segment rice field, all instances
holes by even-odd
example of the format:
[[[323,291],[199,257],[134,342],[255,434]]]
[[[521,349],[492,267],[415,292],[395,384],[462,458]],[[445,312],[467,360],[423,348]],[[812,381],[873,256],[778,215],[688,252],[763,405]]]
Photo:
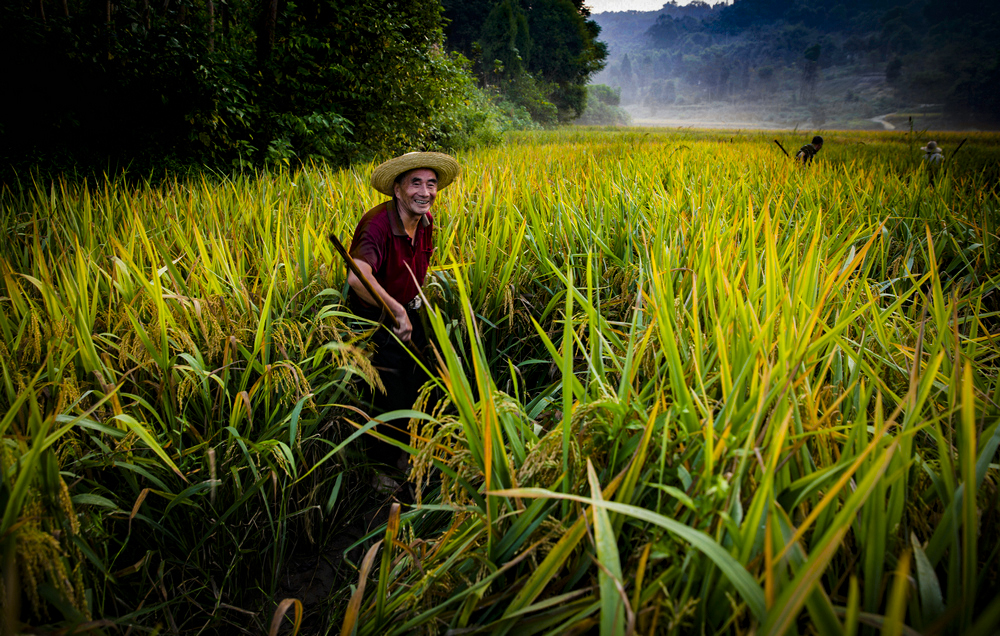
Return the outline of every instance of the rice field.
[[[436,199],[436,249],[427,286],[428,323],[438,338],[433,386],[395,422],[409,422],[412,505],[373,492],[363,438],[382,433],[356,400],[360,383],[381,383],[365,352],[366,327],[345,312],[346,272],[327,236],[349,237],[358,218],[382,197],[367,185],[373,165],[152,184],[54,182],[0,192],[0,468],[2,633],[75,627],[96,633],[547,634],[995,634],[1000,624],[999,402],[1000,398],[1000,134],[830,133],[813,167],[797,168],[763,132],[574,129],[511,135],[504,145],[458,155],[464,175]],[[949,154],[968,137],[931,186],[918,149],[933,137]],[[307,589],[288,583],[297,573],[326,562],[329,575]],[[777,138],[792,153],[812,135],[780,133]]]

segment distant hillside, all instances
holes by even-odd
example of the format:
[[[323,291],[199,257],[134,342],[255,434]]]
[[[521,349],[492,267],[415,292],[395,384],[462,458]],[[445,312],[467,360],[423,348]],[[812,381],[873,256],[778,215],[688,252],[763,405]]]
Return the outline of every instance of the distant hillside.
[[[600,40],[608,44],[609,52],[621,54],[644,48],[650,43],[646,31],[656,23],[658,17],[662,15],[677,19],[689,18],[700,21],[719,11],[723,5],[712,6],[701,2],[694,2],[687,5],[665,4],[660,10],[644,12],[636,11],[594,13],[591,17],[601,28]]]
[[[1000,124],[1000,3],[984,0],[736,0],[729,5],[698,2],[684,6],[666,5],[660,11],[599,13],[592,16],[609,51],[607,67],[592,80],[620,89],[622,102],[638,121],[711,107],[716,112],[729,110],[739,117],[758,117],[764,125],[817,127],[883,127],[880,115],[913,111],[919,105],[920,122],[931,126],[992,128]]]

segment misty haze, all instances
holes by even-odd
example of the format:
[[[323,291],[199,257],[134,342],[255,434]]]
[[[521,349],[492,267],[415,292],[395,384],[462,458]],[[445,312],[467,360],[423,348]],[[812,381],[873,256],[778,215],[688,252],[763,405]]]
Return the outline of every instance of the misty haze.
[[[609,53],[604,69],[592,78],[587,110],[578,123],[715,127],[891,130],[896,128],[982,130],[996,129],[1000,120],[1000,13],[995,3],[979,0],[741,0],[713,5],[698,1],[680,7],[674,1],[653,12],[613,12],[593,14]]]

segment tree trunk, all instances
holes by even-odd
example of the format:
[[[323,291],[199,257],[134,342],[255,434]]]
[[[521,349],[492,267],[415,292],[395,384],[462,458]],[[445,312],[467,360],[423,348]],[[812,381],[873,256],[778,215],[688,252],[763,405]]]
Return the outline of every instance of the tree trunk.
[[[110,49],[112,26],[112,5],[111,0],[106,0],[105,5],[105,48],[107,59],[111,60],[111,53]]]
[[[208,41],[208,49],[210,53],[214,51],[215,16],[215,6],[213,0],[207,0],[208,4],[209,23],[208,30],[209,34]]]
[[[44,8],[44,0],[38,0],[38,13],[40,18],[42,22],[46,21],[45,9]]]
[[[96,21],[101,22],[100,36],[101,47],[104,59],[110,59],[111,51],[110,53],[111,34],[112,22],[111,24],[112,7],[111,0],[97,0],[94,4],[96,12]]]
[[[278,0],[261,0],[261,6],[260,27],[258,31],[257,48],[257,58],[258,66],[262,67],[269,61],[274,44],[277,16]]]

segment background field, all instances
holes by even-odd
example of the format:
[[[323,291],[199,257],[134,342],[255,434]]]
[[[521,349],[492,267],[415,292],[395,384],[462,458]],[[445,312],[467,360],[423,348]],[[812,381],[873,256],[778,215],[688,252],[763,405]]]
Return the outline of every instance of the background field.
[[[793,152],[810,134],[581,129],[510,135],[503,145],[460,155],[463,177],[438,197],[435,267],[425,291],[437,307],[428,318],[442,345],[436,361],[445,401],[409,414],[418,505],[401,506],[374,491],[359,437],[373,425],[353,403],[357,382],[377,381],[362,352],[364,327],[342,312],[345,274],[326,236],[348,236],[361,213],[380,199],[366,183],[373,165],[148,185],[45,183],[0,196],[0,368],[2,552],[4,625],[122,627],[178,633],[260,633],[305,622],[308,633],[692,633],[914,633],[992,633],[1000,622],[998,472],[998,240],[1000,135],[972,134],[931,185],[920,163],[920,134],[830,132],[815,165],[803,170],[784,157],[772,138]],[[950,156],[962,135],[935,135]]]

